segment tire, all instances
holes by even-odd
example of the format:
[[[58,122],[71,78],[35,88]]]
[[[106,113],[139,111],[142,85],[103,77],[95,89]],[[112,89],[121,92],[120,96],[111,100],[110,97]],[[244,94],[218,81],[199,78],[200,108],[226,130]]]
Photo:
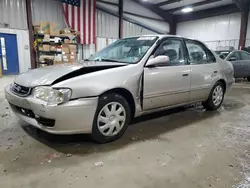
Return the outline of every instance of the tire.
[[[207,110],[214,111],[220,108],[223,102],[225,93],[225,89],[224,86],[221,82],[217,82],[212,89],[209,96],[208,100],[202,103],[203,107]],[[216,95],[215,92],[218,92],[217,98],[215,95]]]
[[[247,80],[250,81],[250,77],[247,77]]]
[[[125,132],[128,127],[131,117],[131,109],[126,99],[122,96],[118,94],[114,93],[109,93],[101,96],[99,99],[98,105],[94,118],[91,137],[95,141],[102,144],[114,141],[121,137]]]

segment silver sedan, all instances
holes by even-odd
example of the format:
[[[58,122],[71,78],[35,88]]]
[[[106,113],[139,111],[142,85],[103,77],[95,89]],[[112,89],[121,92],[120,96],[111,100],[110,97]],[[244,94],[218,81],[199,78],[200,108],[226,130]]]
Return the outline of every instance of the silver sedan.
[[[122,39],[115,42],[83,62],[76,64],[65,64],[31,70],[16,77],[13,84],[6,87],[5,94],[15,114],[24,121],[44,131],[55,134],[65,134],[90,133],[95,141],[102,143],[113,141],[121,137],[126,130],[131,119],[145,114],[184,105],[201,102],[207,110],[217,110],[222,104],[225,92],[229,90],[234,82],[233,69],[231,63],[221,59],[201,42],[176,36],[162,35],[155,36],[142,36]]]

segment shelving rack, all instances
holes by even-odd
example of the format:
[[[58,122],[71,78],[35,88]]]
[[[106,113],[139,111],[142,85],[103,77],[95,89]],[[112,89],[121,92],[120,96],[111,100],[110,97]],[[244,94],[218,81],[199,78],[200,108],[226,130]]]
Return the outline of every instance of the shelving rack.
[[[67,39],[71,39],[71,37],[70,36],[65,34],[57,35],[50,35],[50,39],[56,38],[57,37],[61,39],[61,42],[56,43],[54,42],[43,41],[44,39],[45,34],[34,34],[34,41],[38,41],[36,40],[39,39],[41,40],[41,42],[37,42],[36,49],[36,67],[40,67],[42,64],[51,65],[51,61],[47,61],[43,62],[39,61],[41,55],[51,55],[62,54],[62,51],[53,51],[49,50],[49,51],[40,50],[39,47],[39,46],[43,45],[47,45],[45,44],[52,46],[52,45],[59,46],[61,47],[64,43],[65,45],[64,40]],[[66,44],[77,45],[77,50],[76,54],[78,54],[78,37],[76,36],[71,40],[76,41],[73,43],[68,43]],[[73,38],[73,35],[72,36]]]

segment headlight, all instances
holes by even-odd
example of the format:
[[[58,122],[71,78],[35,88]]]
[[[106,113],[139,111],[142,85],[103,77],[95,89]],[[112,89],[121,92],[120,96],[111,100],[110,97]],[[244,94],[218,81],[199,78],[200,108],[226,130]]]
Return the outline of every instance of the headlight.
[[[63,103],[64,103],[70,100],[71,94],[71,89],[64,88],[62,89],[54,89],[50,87],[43,86],[39,86],[34,88],[32,93],[34,98],[36,98],[44,101],[47,102],[48,105],[57,105]]]

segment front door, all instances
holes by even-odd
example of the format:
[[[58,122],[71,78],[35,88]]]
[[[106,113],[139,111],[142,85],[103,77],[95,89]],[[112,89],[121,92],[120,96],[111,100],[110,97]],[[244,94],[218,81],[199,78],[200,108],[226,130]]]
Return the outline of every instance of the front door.
[[[188,51],[188,55],[189,63],[191,67],[191,82],[190,101],[194,102],[197,101],[201,101],[207,99],[214,82],[217,79],[218,75],[216,60],[214,56],[210,50],[203,44],[197,41],[193,40],[185,40],[186,46]]]
[[[162,55],[169,57],[169,61],[164,65],[153,67],[144,67],[144,81],[143,104],[143,110],[147,110],[154,109],[162,107],[171,106],[187,103],[189,101],[190,81],[190,67],[187,63],[183,40],[179,38],[168,38],[164,40],[156,50],[152,57],[153,58]]]
[[[6,34],[0,33],[0,62],[2,69],[2,71],[3,75],[10,74],[18,74],[19,72],[18,54],[17,45],[16,35],[12,34]]]

